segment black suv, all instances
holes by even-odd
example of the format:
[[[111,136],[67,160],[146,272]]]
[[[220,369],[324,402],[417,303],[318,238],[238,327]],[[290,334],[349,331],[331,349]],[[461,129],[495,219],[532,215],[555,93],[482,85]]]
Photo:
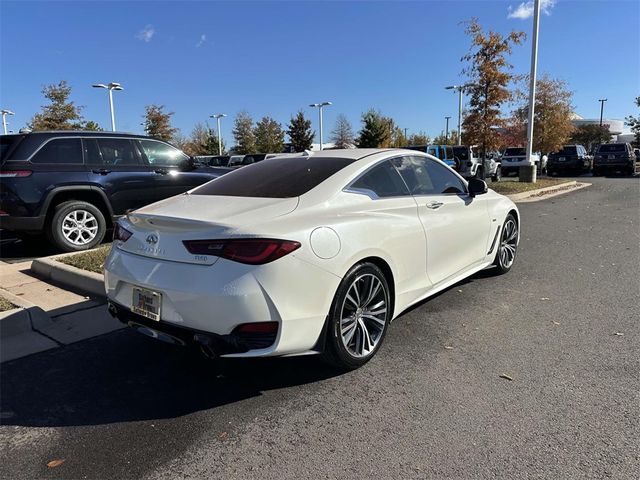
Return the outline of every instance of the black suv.
[[[570,173],[578,175],[591,171],[592,162],[592,158],[587,152],[583,145],[565,145],[560,151],[549,154],[547,165],[547,172],[549,176],[562,173],[566,174]]]
[[[186,191],[230,171],[229,169],[198,166],[194,160],[175,147],[163,141],[144,136],[119,133],[75,131],[52,131],[0,136],[0,228],[15,232],[20,238],[31,237],[44,233],[62,251],[78,251],[94,247],[102,241],[114,218],[125,212]]]
[[[594,157],[593,175],[598,176],[602,175],[606,172],[619,172],[634,176],[636,169],[636,162],[640,160],[636,158],[634,150],[629,143],[609,143],[600,145],[597,150]]]

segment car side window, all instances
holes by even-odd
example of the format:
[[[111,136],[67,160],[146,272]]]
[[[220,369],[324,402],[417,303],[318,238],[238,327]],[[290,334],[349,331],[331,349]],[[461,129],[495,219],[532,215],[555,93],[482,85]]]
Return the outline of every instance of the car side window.
[[[85,153],[88,164],[112,166],[136,166],[140,165],[140,161],[139,156],[132,141],[128,139],[112,138],[101,138],[95,139],[87,138],[85,141]]]
[[[408,157],[395,158],[393,162],[413,195],[461,194],[466,193],[466,188],[464,184],[449,168],[438,163],[430,159],[422,157]]]
[[[383,198],[387,197],[408,196],[409,192],[398,172],[389,161],[385,161],[380,164],[375,166],[360,177],[349,187],[349,190],[356,191],[375,197]]]
[[[32,158],[30,162],[42,164],[82,164],[83,162],[81,141],[80,138],[59,138],[47,142]]]
[[[152,166],[167,167],[178,167],[190,158],[181,151],[176,148],[164,143],[152,140],[139,140],[141,146],[149,162]]]

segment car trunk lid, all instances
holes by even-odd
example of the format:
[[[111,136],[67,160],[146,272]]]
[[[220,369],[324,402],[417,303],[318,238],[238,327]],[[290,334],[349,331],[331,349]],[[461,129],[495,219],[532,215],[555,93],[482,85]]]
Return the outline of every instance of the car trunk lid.
[[[130,213],[122,224],[125,229],[131,231],[132,235],[126,242],[120,243],[119,248],[127,252],[163,260],[206,265],[213,265],[219,257],[211,255],[195,255],[190,253],[182,242],[187,240],[223,239],[233,237],[251,236],[248,232],[257,224],[291,213],[298,206],[298,198],[257,198],[193,195],[185,194],[159,202]]]

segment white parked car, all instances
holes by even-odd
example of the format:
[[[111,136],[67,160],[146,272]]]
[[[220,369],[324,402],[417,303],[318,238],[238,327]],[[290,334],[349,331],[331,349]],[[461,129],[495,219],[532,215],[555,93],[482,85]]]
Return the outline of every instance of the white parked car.
[[[275,158],[238,169],[190,191],[135,211],[120,219],[115,229],[113,246],[105,264],[105,280],[110,312],[124,322],[153,337],[181,344],[198,344],[209,356],[248,357],[321,353],[327,361],[345,368],[356,368],[368,361],[380,347],[390,322],[410,306],[492,265],[499,274],[512,269],[519,240],[520,215],[512,201],[488,189],[484,181],[474,178],[467,181],[435,157],[410,150],[349,149],[325,151],[293,157]]]
[[[543,154],[542,159],[539,153],[532,153],[530,162],[526,157],[526,148],[522,147],[509,147],[511,148],[506,148],[501,158],[501,169],[502,175],[507,176],[511,173],[519,174],[519,167],[533,164],[536,166],[539,173],[546,173],[548,156]]]

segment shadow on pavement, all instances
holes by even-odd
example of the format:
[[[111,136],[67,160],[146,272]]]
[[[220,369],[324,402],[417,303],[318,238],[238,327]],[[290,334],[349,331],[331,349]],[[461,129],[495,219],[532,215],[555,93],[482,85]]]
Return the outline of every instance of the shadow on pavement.
[[[6,425],[41,427],[82,426],[178,417],[202,410],[206,410],[260,395],[262,391],[287,387],[319,381],[340,374],[313,357],[243,360],[228,360],[222,364],[223,368],[190,350],[165,344],[142,336],[128,329],[91,340],[7,363],[1,365],[1,424]]]

